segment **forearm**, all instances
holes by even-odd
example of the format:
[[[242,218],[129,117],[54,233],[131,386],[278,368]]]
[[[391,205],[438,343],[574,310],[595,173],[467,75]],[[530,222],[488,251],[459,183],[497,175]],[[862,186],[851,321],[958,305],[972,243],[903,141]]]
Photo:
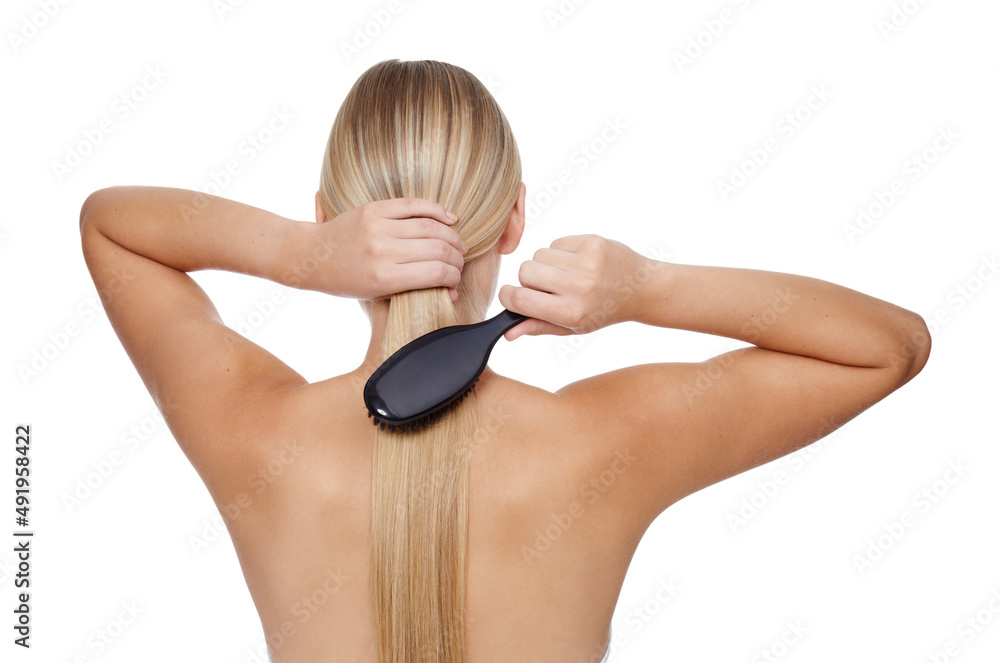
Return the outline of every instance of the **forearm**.
[[[766,349],[816,358],[844,365],[868,367],[897,367],[906,374],[915,374],[926,360],[930,339],[922,318],[910,311],[851,289],[810,277],[747,269],[665,264],[665,268],[654,270],[636,315],[638,321],[653,325],[713,334],[745,341]]]
[[[306,225],[255,207],[218,197],[187,190],[161,187],[127,186],[100,190],[89,196],[81,211],[81,228],[85,241],[88,232],[98,232],[123,248],[184,272],[217,269],[252,275],[283,283],[287,279],[296,244]]]

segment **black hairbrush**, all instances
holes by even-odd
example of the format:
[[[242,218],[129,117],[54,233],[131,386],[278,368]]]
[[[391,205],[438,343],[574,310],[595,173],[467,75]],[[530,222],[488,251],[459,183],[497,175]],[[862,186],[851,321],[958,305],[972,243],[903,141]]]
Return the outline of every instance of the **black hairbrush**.
[[[464,399],[485,368],[492,349],[498,339],[509,329],[528,318],[505,309],[494,317],[478,323],[443,327],[415,339],[392,354],[371,375],[364,388],[364,400],[373,423],[384,430],[411,431],[417,430],[435,421]]]

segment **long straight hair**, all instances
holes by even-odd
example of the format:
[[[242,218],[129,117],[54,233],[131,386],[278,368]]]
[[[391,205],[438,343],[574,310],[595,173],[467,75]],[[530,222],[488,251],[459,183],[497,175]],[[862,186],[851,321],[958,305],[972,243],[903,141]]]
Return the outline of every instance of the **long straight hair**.
[[[507,120],[491,94],[475,76],[460,67],[439,62],[391,60],[374,65],[357,80],[339,110],[327,144],[321,174],[320,201],[329,218],[370,201],[413,196],[439,202],[459,217],[454,227],[468,244],[457,311],[445,287],[399,293],[391,297],[383,358],[419,335],[440,327],[482,318],[489,303],[482,300],[484,271],[469,263],[492,250],[503,233],[521,184],[521,165],[517,146]],[[469,467],[478,425],[475,393],[433,425],[415,433],[374,431],[370,577],[376,652],[379,663],[462,663],[465,658],[465,597]]]

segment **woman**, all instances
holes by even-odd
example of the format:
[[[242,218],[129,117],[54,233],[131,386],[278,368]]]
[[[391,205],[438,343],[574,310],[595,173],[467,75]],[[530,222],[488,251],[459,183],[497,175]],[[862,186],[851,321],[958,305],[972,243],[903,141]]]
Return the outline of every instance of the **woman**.
[[[314,661],[402,662],[600,661],[607,651],[610,620],[630,560],[646,528],[668,506],[697,490],[792,452],[824,436],[910,380],[926,363],[931,343],[921,316],[886,302],[817,279],[762,271],[670,264],[646,259],[618,242],[592,235],[564,237],[520,266],[519,285],[499,289],[500,304],[531,318],[506,334],[575,334],[626,321],[721,335],[754,344],[700,363],[636,365],[574,383],[552,394],[486,370],[470,398],[435,425],[415,434],[374,431],[362,399],[363,384],[381,361],[404,342],[439,326],[482,320],[496,291],[499,257],[516,249],[523,231],[525,195],[516,143],[502,112],[479,81],[463,69],[442,63],[386,61],[365,72],[344,100],[329,137],[316,198],[316,224],[299,222],[231,201],[184,190],[118,186],[93,193],[80,210],[84,255],[114,328],[174,435],[209,490],[226,521],[275,663]],[[360,301],[372,325],[365,362],[347,374],[310,384],[277,358],[224,326],[211,302],[186,272],[220,268]],[[281,476],[260,493],[247,491],[248,478],[277,460],[284,465]]]

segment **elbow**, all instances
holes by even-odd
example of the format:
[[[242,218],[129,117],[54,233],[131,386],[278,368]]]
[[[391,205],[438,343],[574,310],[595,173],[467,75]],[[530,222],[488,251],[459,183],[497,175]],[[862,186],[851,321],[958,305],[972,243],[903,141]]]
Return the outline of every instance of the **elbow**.
[[[79,228],[81,235],[88,220],[93,214],[95,209],[99,206],[99,202],[103,197],[104,188],[93,192],[86,198],[81,207],[79,217]]]
[[[115,186],[97,190],[93,192],[86,198],[81,207],[79,218],[79,229],[82,235],[86,226],[93,226],[95,221],[125,187]]]
[[[897,348],[890,357],[890,366],[898,370],[900,374],[900,386],[908,382],[922,370],[928,361],[932,345],[931,335],[924,319],[918,314],[910,312],[901,330]]]
[[[923,318],[918,315],[914,315],[918,324],[917,337],[917,354],[911,376],[912,377],[921,371],[928,361],[932,345],[932,341],[930,332]]]
[[[93,218],[102,205],[106,196],[107,189],[100,189],[90,194],[83,203],[80,210],[79,219],[79,230],[82,236],[85,226],[93,225]]]

